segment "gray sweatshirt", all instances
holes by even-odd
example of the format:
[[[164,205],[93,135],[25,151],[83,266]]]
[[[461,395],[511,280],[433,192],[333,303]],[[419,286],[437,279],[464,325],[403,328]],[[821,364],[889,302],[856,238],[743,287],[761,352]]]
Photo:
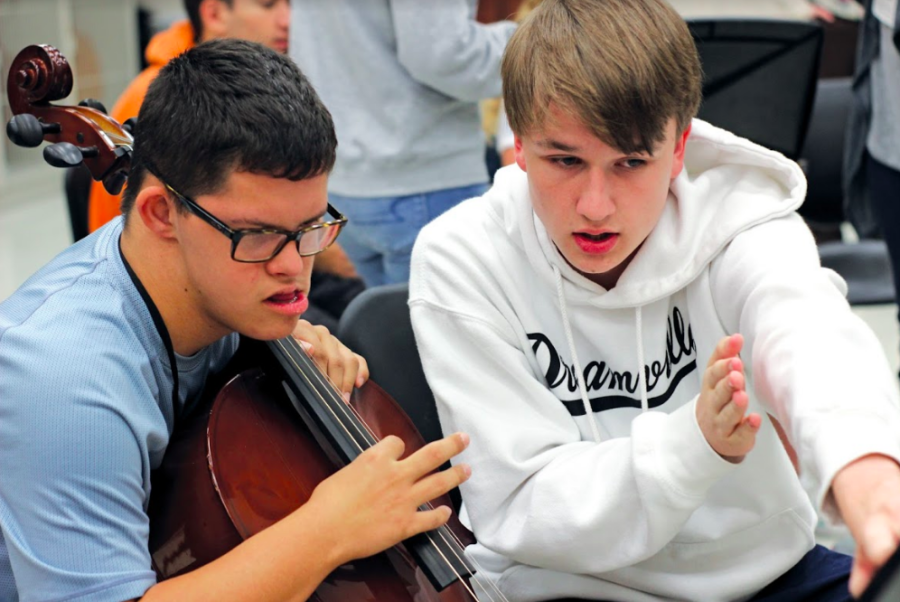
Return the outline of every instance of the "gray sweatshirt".
[[[339,144],[336,164],[328,185],[331,193],[359,197],[399,196],[487,182],[478,100],[501,95],[499,68],[502,54],[516,24],[507,21],[484,26],[474,20],[478,0],[293,0],[290,52],[333,115]]]

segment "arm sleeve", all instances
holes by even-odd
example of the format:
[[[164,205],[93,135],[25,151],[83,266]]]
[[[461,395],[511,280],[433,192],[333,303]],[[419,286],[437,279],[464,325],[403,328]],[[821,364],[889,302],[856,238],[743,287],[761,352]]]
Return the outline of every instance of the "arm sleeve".
[[[500,63],[508,40],[516,27],[514,23],[507,21],[490,24],[482,24],[474,21],[468,0],[444,0],[429,3],[426,9],[420,0],[391,0],[392,16],[396,39],[398,60],[415,80],[453,98],[473,102],[485,98],[499,96],[501,92]]]
[[[900,402],[895,381],[877,338],[861,319],[853,313],[845,299],[846,283],[833,271],[821,268],[814,240],[800,217],[793,215],[752,228],[736,237],[711,267],[711,284],[714,301],[725,328],[745,335],[744,357],[750,360],[754,390],[782,424],[799,455],[803,484],[829,518],[839,518],[827,494],[835,474],[850,462],[866,454],[881,453],[900,461]]]
[[[154,405],[154,394],[142,378],[128,378],[127,365],[117,353],[91,354],[89,345],[80,357],[61,352],[73,348],[19,326],[6,332],[0,343],[0,528],[21,601],[82,600],[118,602],[139,597],[156,582],[147,547],[149,527],[144,505],[150,470],[146,452],[135,432],[140,431],[140,418],[127,417],[136,400]]]
[[[521,563],[573,573],[597,574],[631,565],[655,554],[671,540],[696,508],[701,505],[710,486],[735,467],[710,449],[696,422],[693,401],[671,414],[647,412],[633,421],[631,435],[598,443],[582,440],[575,421],[530,364],[530,347],[516,335],[497,291],[494,295],[471,284],[481,276],[463,273],[464,267],[452,275],[425,264],[430,246],[420,238],[414,252],[410,303],[413,326],[427,379],[435,395],[443,432],[466,431],[472,442],[459,459],[472,465],[472,477],[461,487],[467,515],[479,544]],[[470,257],[448,257],[441,265],[478,266]],[[466,314],[451,309],[465,304]]]

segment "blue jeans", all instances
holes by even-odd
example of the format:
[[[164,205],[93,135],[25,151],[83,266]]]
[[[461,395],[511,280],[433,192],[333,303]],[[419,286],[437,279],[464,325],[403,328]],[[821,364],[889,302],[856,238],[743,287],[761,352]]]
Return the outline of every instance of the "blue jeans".
[[[329,195],[330,201],[336,209],[348,217],[348,223],[340,234],[339,242],[368,286],[405,282],[409,280],[411,252],[418,233],[428,222],[464,200],[484,194],[487,190],[487,184],[477,184],[463,187],[397,197],[350,197],[334,194]]]

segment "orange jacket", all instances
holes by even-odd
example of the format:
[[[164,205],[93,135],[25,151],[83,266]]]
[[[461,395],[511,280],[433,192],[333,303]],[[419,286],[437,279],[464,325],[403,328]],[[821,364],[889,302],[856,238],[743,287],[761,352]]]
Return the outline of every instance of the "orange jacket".
[[[181,21],[174,24],[168,29],[154,36],[149,42],[145,54],[149,66],[127,87],[114,106],[110,115],[121,123],[130,118],[138,116],[139,110],[150,84],[163,66],[172,59],[194,46],[194,32],[189,21]],[[121,195],[111,195],[106,191],[101,182],[94,181],[92,185],[89,201],[88,228],[92,232],[120,214]]]

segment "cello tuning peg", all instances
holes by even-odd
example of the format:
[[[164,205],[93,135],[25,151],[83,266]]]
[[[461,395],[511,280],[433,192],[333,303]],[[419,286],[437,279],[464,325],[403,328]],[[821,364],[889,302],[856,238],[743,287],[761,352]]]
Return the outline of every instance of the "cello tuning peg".
[[[130,134],[134,135],[137,124],[137,117],[133,117],[128,119],[122,124],[124,129]]]
[[[107,176],[103,181],[104,188],[112,195],[118,195],[121,191],[127,179],[127,174],[121,171],[117,171]]]
[[[108,112],[103,104],[98,100],[92,98],[88,98],[79,102],[77,106],[88,107],[97,110],[105,114],[108,114]]]
[[[57,133],[61,130],[59,124],[50,124],[42,123],[38,118],[31,114],[27,113],[23,113],[12,117],[7,125],[7,136],[15,145],[32,148],[39,146],[43,141],[44,135],[48,133]]]
[[[82,163],[85,158],[93,157],[98,155],[98,151],[96,147],[78,147],[73,144],[66,142],[59,142],[46,147],[43,152],[44,159],[52,166],[61,168],[74,167]]]

